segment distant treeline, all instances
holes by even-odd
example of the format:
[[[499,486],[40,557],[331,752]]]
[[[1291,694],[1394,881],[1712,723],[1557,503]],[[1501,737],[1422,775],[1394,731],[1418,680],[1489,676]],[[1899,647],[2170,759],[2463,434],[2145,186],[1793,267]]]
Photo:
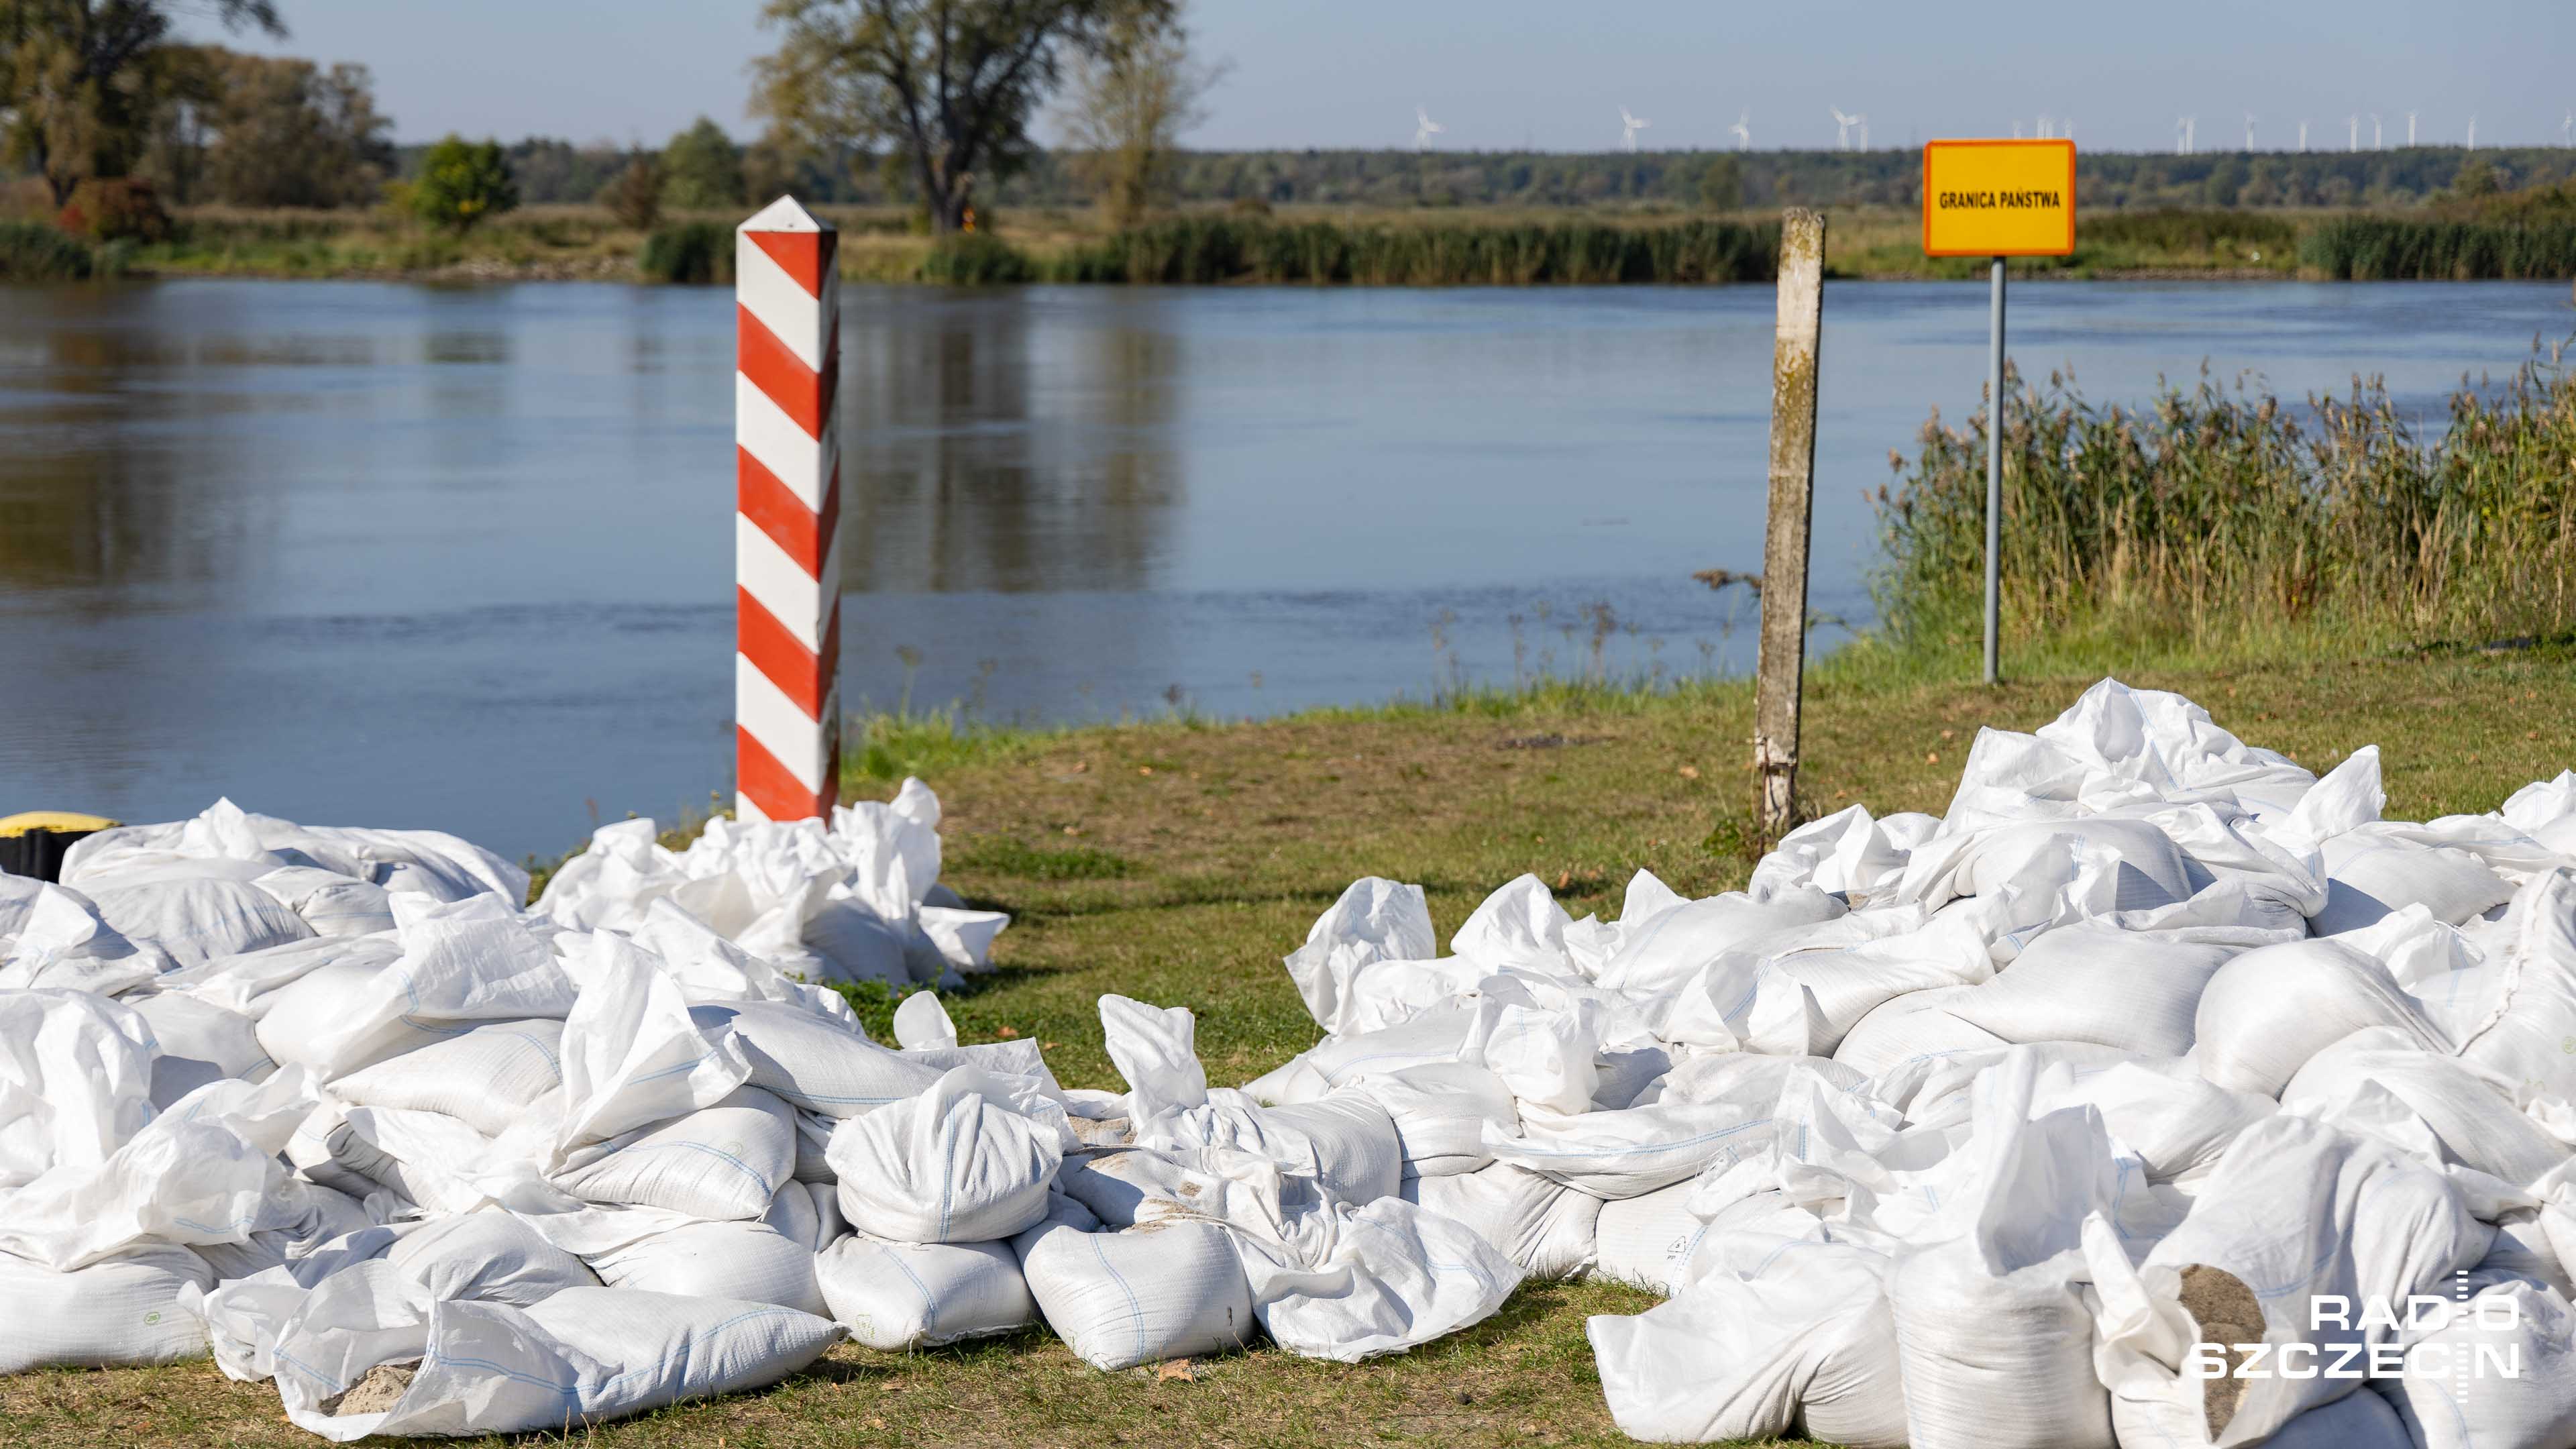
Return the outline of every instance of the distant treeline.
[[[1185,204],[1253,200],[1282,205],[1439,206],[1572,206],[1656,202],[1673,206],[1918,205],[1920,152],[1907,151],[1695,151],[1607,153],[1345,151],[1183,152],[1176,163],[1177,197]],[[2465,169],[2484,172],[2473,189],[2514,190],[2576,178],[2576,149],[2416,147],[2368,152],[2148,154],[2086,153],[2079,159],[2079,197],[2086,207],[2351,207],[2417,205],[2458,190]],[[755,190],[792,189],[811,202],[836,205],[899,204],[910,199],[902,179],[868,156],[841,161],[785,155],[758,143],[743,150],[745,177]],[[534,137],[506,148],[526,202],[589,202],[637,153],[626,149]],[[1037,152],[1026,168],[983,189],[997,207],[1067,207],[1088,204],[1094,191],[1058,153]],[[421,147],[404,147],[400,162],[404,175],[416,170]]]

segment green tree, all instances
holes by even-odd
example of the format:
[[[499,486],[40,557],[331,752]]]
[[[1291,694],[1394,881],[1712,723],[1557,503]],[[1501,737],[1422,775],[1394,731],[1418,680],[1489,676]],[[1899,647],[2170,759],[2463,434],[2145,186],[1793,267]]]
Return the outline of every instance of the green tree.
[[[42,174],[58,207],[84,178],[125,176],[148,144],[173,46],[167,42],[178,0],[0,0],[0,159]],[[208,0],[192,9],[210,12],[229,29],[253,28],[281,38],[285,33],[272,0]]]
[[[2462,163],[2453,182],[2453,189],[2460,197],[2471,198],[2490,196],[2499,191],[2500,187],[2495,170],[2485,158],[2472,155]]]
[[[635,230],[650,231],[659,220],[662,197],[667,180],[661,158],[652,152],[641,152],[599,192],[598,201],[609,209],[621,225]]]
[[[1094,190],[1112,226],[1124,228],[1136,224],[1150,209],[1169,202],[1174,189],[1179,134],[1205,119],[1201,100],[1226,69],[1191,58],[1185,31],[1174,16],[1140,5],[1113,16],[1096,53],[1076,53],[1068,59],[1059,121],[1076,170]]]
[[[1742,204],[1743,181],[1741,164],[1733,154],[1721,153],[1710,158],[1700,172],[1697,187],[1699,203],[1706,209],[1720,211],[1733,210]]]
[[[369,73],[363,65],[339,64],[324,71],[309,60],[268,58],[209,47],[200,50],[202,80],[176,103],[194,114],[199,154],[186,168],[188,192],[201,187],[216,199],[238,206],[327,208],[370,205],[395,166],[389,119],[375,109]]]
[[[518,201],[516,185],[502,148],[496,141],[471,143],[452,133],[430,148],[411,192],[412,209],[430,224],[462,232],[488,216],[512,210]]]
[[[763,20],[783,33],[779,50],[755,63],[755,109],[791,142],[827,154],[867,158],[881,145],[900,155],[938,233],[959,230],[979,176],[1002,177],[1026,165],[1031,151],[1027,124],[1056,84],[1066,52],[1099,53],[1115,20],[1130,14],[1152,23],[1169,23],[1174,0],[767,0]]]
[[[742,205],[744,194],[743,170],[740,152],[730,137],[710,119],[702,116],[689,128],[673,138],[662,154],[661,162],[665,177],[662,204],[677,210],[732,210]]]

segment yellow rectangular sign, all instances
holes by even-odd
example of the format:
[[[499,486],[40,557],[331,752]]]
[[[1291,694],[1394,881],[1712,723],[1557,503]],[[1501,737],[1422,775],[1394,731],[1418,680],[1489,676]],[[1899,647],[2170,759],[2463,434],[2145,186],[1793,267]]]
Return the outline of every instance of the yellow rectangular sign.
[[[2067,255],[2073,251],[2075,222],[2075,147],[2070,139],[1934,140],[1924,146],[1922,198],[1923,248],[1928,257]]]

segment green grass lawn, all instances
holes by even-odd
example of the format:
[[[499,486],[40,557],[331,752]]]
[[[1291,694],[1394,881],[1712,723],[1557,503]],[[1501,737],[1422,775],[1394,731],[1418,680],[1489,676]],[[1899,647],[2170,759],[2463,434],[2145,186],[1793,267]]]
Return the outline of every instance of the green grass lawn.
[[[1741,885],[1752,862],[1736,850],[1749,788],[1750,690],[1728,683],[1653,695],[1559,687],[1443,708],[1396,708],[1235,725],[1155,724],[950,741],[891,730],[857,748],[853,794],[883,798],[906,767],[921,770],[946,804],[947,879],[972,902],[1014,912],[993,972],[947,1002],[965,1040],[1034,1036],[1067,1086],[1116,1088],[1093,1003],[1106,991],[1194,1009],[1211,1081],[1238,1082],[1275,1066],[1318,1036],[1278,961],[1346,884],[1363,873],[1421,882],[1446,933],[1492,888],[1526,870],[1546,879],[1573,913],[1614,912],[1628,874],[1642,865],[1691,896]],[[669,1410],[584,1433],[613,1446],[965,1444],[1489,1445],[1622,1442],[1604,1410],[1582,1324],[1587,1314],[1638,1312],[1654,1300],[1629,1288],[1580,1284],[1527,1286],[1495,1321],[1407,1356],[1352,1368],[1263,1351],[1191,1364],[1186,1374],[1096,1374],[1042,1330],[981,1346],[896,1358],[846,1346],[774,1390]],[[2323,770],[2363,744],[2382,745],[2392,817],[2493,809],[2513,788],[2576,761],[2576,655],[2554,650],[2123,674],[2130,684],[2183,690],[2239,735]],[[2036,727],[2067,706],[2092,676],[2021,681],[1997,690],[1828,670],[1809,688],[1803,792],[1812,809],[1942,810],[1977,726]],[[284,1422],[272,1387],[233,1385],[202,1361],[164,1369],[42,1373],[0,1380],[0,1445],[280,1445],[318,1442]]]

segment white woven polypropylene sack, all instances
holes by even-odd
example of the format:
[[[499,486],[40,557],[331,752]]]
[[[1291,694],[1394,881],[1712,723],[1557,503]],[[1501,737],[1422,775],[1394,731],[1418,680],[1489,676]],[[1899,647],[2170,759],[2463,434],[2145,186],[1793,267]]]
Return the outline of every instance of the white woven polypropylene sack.
[[[1668,1442],[1809,1437],[1852,1446],[1899,1446],[1909,1438],[1895,1336],[1884,1286],[1886,1263],[1881,1255],[1848,1245],[1800,1240],[1796,1250],[1745,1254],[1760,1267],[1751,1277],[1721,1272],[1680,1290],[1672,1300],[1635,1317],[1595,1316],[1586,1325],[1613,1420],[1631,1438]]]
[[[179,1306],[182,1288],[192,1286],[201,1291],[214,1287],[215,1273],[200,1256],[183,1246],[145,1246],[71,1272],[61,1272],[4,1252],[0,1257],[0,1374],[14,1374],[46,1366],[81,1367],[166,1363],[206,1353],[206,1338],[197,1320]]]
[[[495,1209],[441,1217],[409,1228],[385,1250],[384,1258],[417,1284],[424,1301],[471,1300],[531,1306],[569,1288],[600,1286],[600,1280],[577,1257],[547,1241],[517,1216]]]
[[[1131,1115],[1141,1121],[1168,1112],[1197,1108],[1207,1101],[1207,1081],[1194,1049],[1195,1020],[1186,1008],[1162,1008],[1111,993],[1097,1001],[1108,1055],[1130,1087]]]
[[[1122,1231],[1094,1231],[1090,1213],[1060,1197],[1048,1218],[1013,1241],[1030,1293],[1048,1324],[1079,1358],[1104,1371],[1240,1348],[1257,1336],[1249,1287],[1228,1228],[1206,1221],[1164,1220]]]
[[[246,881],[207,876],[96,888],[87,892],[104,923],[131,942],[159,948],[182,968],[199,965],[212,958],[260,950],[315,935],[303,919],[273,896]]]
[[[2484,970],[2498,979],[2488,1009],[2460,1035],[2459,1056],[2500,1077],[2562,1099],[2576,1100],[2576,1054],[2564,1049],[2576,1036],[2576,874],[2561,868],[2536,877],[2517,894],[2503,922],[2495,930],[2496,945]]]
[[[1396,1198],[1383,1198],[1356,1208],[1333,1204],[1303,1216],[1283,1242],[1245,1234],[1239,1244],[1258,1318],[1279,1346],[1301,1355],[1351,1363],[1408,1350],[1482,1321],[1494,1313],[1522,1279],[1523,1272],[1467,1225]]]
[[[2203,1075],[2218,1086],[2277,1097],[2302,1065],[2319,1050],[2365,1027],[2390,1027],[2429,1050],[2448,1051],[2451,1044],[2379,962],[2336,940],[2310,940],[2260,948],[2232,958],[2209,979],[2196,1011],[2194,1055]]]
[[[1486,1123],[1507,1131],[1517,1127],[1518,1107],[1510,1091],[1490,1069],[1468,1063],[1430,1063],[1383,1073],[1365,1073],[1353,1078],[1347,1090],[1368,1097],[1386,1110],[1396,1132],[1405,1177],[1443,1176],[1475,1171],[1493,1160],[1482,1139]]]
[[[499,1136],[520,1120],[530,1102],[562,1085],[561,1046],[564,1024],[557,1019],[485,1023],[352,1073],[333,1083],[333,1095],[351,1104],[433,1111],[457,1117],[487,1136]]]
[[[402,892],[394,902],[402,956],[381,970],[343,973],[326,966],[284,988],[277,1003],[261,1017],[260,1042],[274,1060],[307,1066],[321,1082],[439,1040],[480,1021],[564,1018],[577,999],[574,984],[526,916],[494,895],[479,893],[454,902],[439,902],[421,893]]]
[[[1837,1043],[1832,1059],[1875,1079],[1922,1061],[1975,1052],[1992,1051],[2012,1045],[1990,1031],[1963,1020],[1951,1010],[1973,987],[1951,986],[1908,992],[1889,999],[1870,1011]]]
[[[881,1351],[900,1352],[1011,1332],[1037,1321],[1038,1311],[1014,1251],[1008,1242],[912,1244],[850,1233],[833,1243],[818,1256],[814,1271],[831,1316],[846,1327],[855,1342]]]
[[[2329,936],[2372,925],[2389,913],[2413,904],[2423,905],[2437,919],[2456,926],[2512,898],[2514,886],[2470,851],[2424,843],[2406,836],[2407,826],[2363,826],[2323,841],[2321,850],[2328,877],[2327,903],[2311,919],[2315,935]]]
[[[728,1032],[750,1064],[749,1082],[797,1106],[839,1118],[854,1117],[918,1095],[939,1079],[940,1071],[873,1042],[853,1024],[783,1002],[741,1001],[692,1006],[691,1019],[710,1032]]]
[[[2532,1446],[2576,1443],[2576,1314],[2556,1289],[2524,1280],[2483,1285],[2467,1302],[2445,1303],[2434,1326],[2406,1334],[2409,1372],[2395,1380],[2390,1395],[2412,1443],[2426,1449],[2482,1449],[2491,1445]]]
[[[1596,1225],[1603,1208],[1602,1200],[1507,1162],[1498,1162],[1474,1172],[1405,1181],[1402,1196],[1433,1213],[1463,1223],[1533,1279],[1545,1281],[1575,1277],[1594,1262]]]
[[[1603,1204],[1595,1223],[1595,1271],[1601,1276],[1663,1294],[1672,1295],[1688,1278],[1688,1266],[1710,1225],[1687,1208],[1694,1184],[1685,1181],[1636,1197]]]
[[[828,1311],[818,1286],[815,1251],[763,1220],[691,1223],[648,1236],[587,1261],[606,1286],[693,1298],[723,1297],[779,1305],[822,1316]],[[791,1183],[780,1195],[803,1198],[803,1187]]]
[[[1063,1157],[1056,1132],[983,1095],[984,1074],[968,1066],[947,1072],[922,1095],[840,1123],[833,1133],[826,1155],[837,1177],[842,1214],[856,1230],[909,1242],[981,1242],[1011,1236],[1045,1216],[1049,1188]]]
[[[1212,1100],[1199,1107],[1137,1124],[1136,1145],[1178,1153],[1206,1147],[1225,1148],[1269,1159],[1285,1170],[1315,1179],[1332,1200],[1357,1205],[1395,1194],[1403,1176],[1403,1159],[1392,1117],[1374,1099],[1355,1092],[1335,1092],[1315,1101],[1276,1107],[1249,1105],[1240,1100]]]
[[[796,1119],[787,1105],[766,1091],[744,1086],[717,1103],[657,1127],[639,1129],[600,1145],[575,1166],[553,1174],[558,1187],[591,1202],[657,1207],[708,1221],[756,1218],[767,1212],[780,1188],[792,1180],[797,1151]]]
[[[1959,994],[1943,1008],[1961,1020],[2015,1044],[2064,1041],[2097,1042],[2147,1056],[2179,1056],[2191,1049],[2199,1000],[2210,978],[2248,943],[2192,939],[2195,933],[2132,932],[2086,923],[2042,933],[1994,977]]]
[[[327,1439],[345,1443],[373,1435],[458,1435],[553,1430],[773,1383],[811,1363],[843,1335],[838,1324],[797,1310],[736,1300],[687,1298],[612,1288],[568,1289],[530,1308],[475,1302],[435,1303],[424,1323],[396,1304],[370,1303],[354,1322],[302,1323],[278,1346],[280,1392],[290,1420]],[[421,1365],[389,1410],[338,1415],[322,1407],[355,1385],[376,1365],[416,1360]]]
[[[258,1043],[255,1023],[248,1015],[177,993],[154,993],[125,1000],[150,1023],[158,1049],[152,1068],[152,1099],[157,1108],[166,1108],[204,1083],[222,1079],[262,1080],[277,1067]]]
[[[1426,960],[1437,952],[1436,936],[1422,888],[1371,876],[1355,881],[1311,927],[1304,945],[1284,959],[1286,968],[1316,1022],[1329,1033],[1349,1029],[1350,987],[1356,975],[1377,962]]]

